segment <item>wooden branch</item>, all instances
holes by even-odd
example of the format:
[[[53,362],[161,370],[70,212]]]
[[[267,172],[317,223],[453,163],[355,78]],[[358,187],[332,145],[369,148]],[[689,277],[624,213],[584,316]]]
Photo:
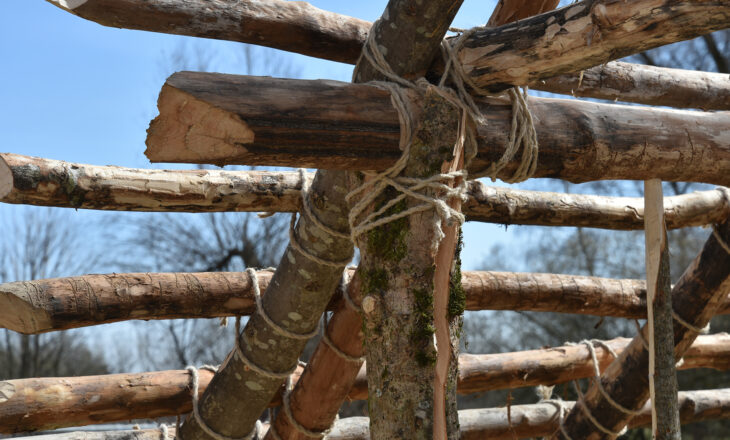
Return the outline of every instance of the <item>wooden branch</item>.
[[[669,249],[664,216],[662,182],[657,179],[644,181],[645,215],[646,268],[648,317],[647,321],[649,353],[649,378],[652,414],[652,433],[657,440],[680,440],[680,425],[677,397],[678,390],[674,354],[674,346]]]
[[[210,318],[249,315],[255,311],[253,293],[249,279],[244,273],[217,272],[213,273],[175,273],[103,274],[0,284],[0,327],[27,334],[32,334],[134,319]],[[643,280],[617,279],[555,274],[498,272],[462,272],[462,286],[466,293],[466,310],[506,310],[559,312],[642,319],[646,318],[645,285]],[[268,287],[272,274],[267,269],[256,272],[262,292]],[[720,302],[718,314],[730,314],[730,294]],[[328,309],[333,310],[342,297],[338,288]],[[344,342],[354,332],[360,331],[357,324],[352,332],[345,332]],[[333,335],[339,334],[339,330],[331,330]]]
[[[726,74],[659,67],[621,62],[610,62],[605,64],[587,69],[580,72],[563,75],[535,82],[530,87],[551,92],[583,97],[639,103],[648,105],[667,106],[682,108],[696,108],[706,110],[730,110],[730,85]]]
[[[464,410],[459,411],[461,439],[468,440],[480,440],[486,438],[497,440],[512,440],[516,438],[530,438],[548,436],[558,429],[557,407],[548,403],[510,406],[510,423],[507,418],[508,409],[504,407]],[[685,424],[704,421],[725,419],[730,417],[730,389],[679,392],[681,422]],[[162,433],[160,429],[144,429],[129,431],[83,431],[28,437],[15,437],[25,440],[159,440]],[[350,417],[338,420],[327,439],[336,440],[370,440],[369,431],[369,419],[365,417]],[[650,414],[648,406],[644,406],[641,414],[633,418],[629,423],[629,428],[636,428],[650,424]],[[168,438],[173,439],[175,429],[171,426],[168,431]],[[574,402],[565,402],[566,409],[574,407]]]
[[[217,212],[236,211],[295,212],[301,207],[301,184],[298,172],[235,171],[199,171],[153,170],[87,165],[0,152],[0,202],[9,203],[87,209],[169,212]],[[532,191],[489,186],[477,181],[469,181],[468,198],[463,207],[468,220],[504,224],[593,227],[606,229],[629,230],[643,228],[643,199]],[[723,190],[711,190],[664,198],[667,229],[720,223],[730,216],[730,201]],[[307,173],[305,177],[311,183],[315,174]]]
[[[674,311],[686,322],[698,328],[704,327],[715,312],[718,304],[727,294],[730,284],[730,255],[720,244],[714,233],[708,240],[700,253],[682,276],[672,291],[672,302]],[[649,397],[648,368],[648,354],[641,339],[648,339],[648,333],[644,330],[641,335],[635,337],[623,353],[602,374],[601,382],[606,392],[617,402],[626,408],[633,409],[640,408]],[[618,431],[628,422],[628,416],[608,402],[594,384],[585,394],[583,401],[586,409],[571,411],[565,422],[567,433],[572,438],[584,438],[588,439],[607,438],[603,433],[597,433],[593,422],[585,415],[589,411],[606,429]],[[679,360],[698,334],[674,320],[675,360]],[[718,227],[717,235],[726,242],[730,242],[730,221]]]
[[[185,370],[170,370],[155,372],[77,377],[18,379],[0,382],[0,432],[6,434],[92,424],[108,423],[141,418],[152,418],[178,415],[191,411],[190,374]],[[458,392],[464,394],[491,390],[561,383],[593,375],[592,362],[586,346],[577,345],[519,352],[484,355],[461,355]],[[726,333],[709,336],[700,336],[685,354],[682,369],[711,368],[722,370],[730,369],[730,337]],[[352,382],[353,386],[346,398],[353,400],[367,399],[367,380],[363,370]],[[630,339],[618,338],[606,343],[620,353],[628,346]],[[200,369],[200,394],[208,387],[213,373]],[[612,362],[611,355],[598,347],[596,351],[602,369]],[[281,402],[280,388],[269,404],[277,407]],[[300,381],[301,367],[293,377],[294,382]],[[319,363],[312,365],[314,371],[326,366]],[[354,344],[348,344],[344,349],[354,348]],[[304,411],[298,406],[292,410]]]
[[[203,162],[221,164],[248,164],[317,167],[331,169],[385,169],[400,156],[398,119],[387,92],[372,86],[322,81],[289,80],[217,74],[182,72],[171,76],[163,88],[158,104],[160,113],[148,130],[146,157],[155,162]],[[647,108],[575,101],[534,98],[530,100],[540,145],[540,158],[535,177],[550,177],[580,182],[608,179],[635,179],[660,178],[666,181],[698,181],[730,186],[730,127],[728,114]],[[502,156],[511,120],[511,106],[499,100],[483,101],[487,125],[479,128],[479,154],[469,167],[470,172],[480,171]],[[512,176],[519,161],[514,160],[498,177]],[[227,123],[207,124],[211,114]],[[411,96],[417,108],[419,98]]]
[[[168,0],[46,0],[80,17],[106,26],[235,41],[271,47],[335,61],[353,63],[359,55],[371,23],[358,19],[321,10],[305,2],[294,2],[279,0],[256,1],[252,0],[231,2],[220,0],[188,0],[184,1]]]
[[[679,2],[675,0],[639,0],[628,3],[615,0],[600,0],[579,2],[560,9],[497,28],[489,28],[476,32],[466,42],[458,56],[472,80],[480,86],[498,91],[509,86],[530,84],[538,80],[581,70],[660,46],[696,37],[727,28],[730,21],[730,5],[720,0],[696,0]]]
[[[78,7],[65,9],[80,17],[108,26],[246,42],[331,60],[355,64],[372,23],[366,21],[317,9],[304,2],[293,3],[280,0],[252,1],[239,1],[235,5],[199,0],[180,2],[161,0],[88,0]],[[531,87],[549,92],[662,106],[726,110],[730,108],[730,90],[724,75],[623,63],[604,63],[599,67],[585,68],[580,88],[580,75],[576,73],[532,82]],[[511,15],[513,9],[495,12],[494,17],[526,18],[529,14]],[[510,69],[510,62],[501,61],[491,66],[495,69]],[[525,8],[540,2],[525,2]],[[547,16],[539,19],[546,23],[551,19]],[[218,19],[222,14],[233,19]],[[60,0],[47,0],[57,5]],[[591,38],[591,44],[596,44],[596,38]]]
[[[504,407],[466,410],[459,411],[459,415],[462,440],[513,440],[517,438],[536,438],[550,435],[558,429],[558,419],[557,408],[548,402],[528,405],[515,405],[508,408]],[[679,393],[681,420],[684,424],[704,421],[730,418],[730,389],[683,392]],[[333,440],[369,440],[368,419],[363,417],[341,419],[327,438]],[[650,424],[650,409],[645,406],[640,414],[629,422],[630,428],[637,428]],[[574,402],[565,402],[566,409],[574,407]]]
[[[531,0],[499,0],[486,26],[492,27],[499,26],[549,11],[554,9],[559,5],[559,0],[541,0],[537,1]]]
[[[7,203],[103,210],[167,212],[269,211],[286,212],[299,211],[301,183],[298,173],[288,173],[261,171],[165,170],[135,169],[111,166],[94,166],[6,153],[0,153],[0,201]]]

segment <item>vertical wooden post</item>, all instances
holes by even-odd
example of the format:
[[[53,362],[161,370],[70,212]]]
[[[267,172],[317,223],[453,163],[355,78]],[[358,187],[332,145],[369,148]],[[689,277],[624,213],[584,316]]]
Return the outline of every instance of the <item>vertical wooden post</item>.
[[[652,430],[656,439],[680,439],[680,424],[677,397],[678,388],[675,365],[674,348],[674,337],[672,309],[669,253],[664,215],[662,183],[660,179],[645,180],[645,229],[647,288],[649,364],[649,379],[652,408]]]

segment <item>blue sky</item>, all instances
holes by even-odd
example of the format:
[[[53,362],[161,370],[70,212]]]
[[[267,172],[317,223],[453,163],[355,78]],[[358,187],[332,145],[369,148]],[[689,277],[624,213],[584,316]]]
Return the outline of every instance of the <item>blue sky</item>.
[[[182,45],[192,45],[217,55],[216,71],[239,72],[235,54],[240,52],[239,44],[105,27],[76,17],[42,0],[26,0],[21,2],[8,2],[0,19],[0,143],[0,151],[99,165],[115,165],[131,167],[175,167],[149,164],[143,153],[147,126],[157,112],[155,107],[157,96],[167,74],[169,55]],[[466,269],[478,267],[492,243],[505,241],[504,229],[495,226],[469,224],[465,227],[466,241],[464,260]],[[352,66],[282,52],[276,55],[287,59],[304,79],[326,78],[348,81]],[[361,2],[328,0],[311,2],[319,8],[370,20],[376,19],[384,10],[385,0]],[[488,19],[495,2],[466,1],[454,23],[458,28],[479,25]],[[73,215],[92,220],[97,214],[79,211]],[[2,206],[0,213],[13,213],[18,207]]]

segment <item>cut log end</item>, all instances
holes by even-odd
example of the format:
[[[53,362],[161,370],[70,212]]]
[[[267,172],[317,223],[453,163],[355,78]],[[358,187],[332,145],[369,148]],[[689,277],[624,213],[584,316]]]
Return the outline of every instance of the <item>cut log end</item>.
[[[173,86],[164,85],[158,100],[160,115],[151,122],[146,143],[147,147],[145,154],[151,162],[215,162],[216,158],[223,158],[245,154],[246,150],[239,145],[254,142],[254,132],[235,114],[209,104]],[[200,146],[206,146],[202,151]]]
[[[8,283],[1,286],[0,291],[0,322],[2,326],[10,330],[25,334],[35,334],[45,332],[53,329],[53,325],[52,320],[48,313],[41,307],[33,307],[33,301],[28,296],[26,290],[20,287],[21,283]]]
[[[54,5],[66,10],[70,12],[76,8],[86,3],[89,0],[46,0]]]
[[[10,194],[13,188],[13,176],[12,171],[10,167],[1,156],[0,159],[0,200],[4,199],[4,198]]]

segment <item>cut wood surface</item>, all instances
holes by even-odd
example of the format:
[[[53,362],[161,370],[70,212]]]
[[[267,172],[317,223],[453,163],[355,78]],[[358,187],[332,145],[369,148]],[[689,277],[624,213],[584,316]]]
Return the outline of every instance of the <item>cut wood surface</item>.
[[[106,26],[235,41],[271,47],[335,61],[354,63],[359,55],[371,23],[355,18],[324,11],[302,1],[264,0],[230,1],[224,0],[73,0],[46,0],[80,17]]]
[[[249,315],[255,311],[252,287],[248,275],[238,272],[218,272],[214,273],[131,273],[100,274],[0,284],[0,326],[21,333],[32,334],[134,319],[210,318]],[[644,280],[618,279],[556,274],[475,271],[462,273],[462,286],[466,292],[466,310],[503,310],[557,312],[646,319],[646,289]],[[261,291],[267,288],[272,275],[269,270],[259,270],[257,274]],[[730,294],[721,301],[717,314],[730,314]],[[334,303],[342,299],[339,286],[329,308],[334,309]]]
[[[185,370],[171,370],[146,373],[75,377],[19,379],[0,382],[0,433],[10,433],[114,422],[134,419],[170,416],[191,412],[190,373]],[[561,383],[580,378],[590,377],[594,374],[590,354],[584,345],[575,345],[519,352],[483,355],[461,355],[458,388],[459,394],[465,394],[492,390]],[[726,333],[699,337],[685,354],[682,369],[703,368],[730,369],[730,337]],[[353,400],[364,400],[368,397],[367,380],[363,369],[352,382],[353,386],[346,398]],[[605,342],[620,354],[631,341],[626,338],[618,338]],[[611,364],[612,356],[601,348],[596,347],[597,356],[602,369]],[[200,394],[208,385],[213,373],[200,369]],[[268,405],[275,406],[281,405],[281,396],[279,392]],[[292,378],[296,383],[303,371],[300,367]],[[355,344],[347,344],[344,349],[355,348]],[[306,409],[295,407],[298,412]],[[325,366],[317,363],[316,368]]]
[[[706,110],[730,110],[730,79],[727,74],[660,67],[622,62],[611,62],[587,69],[580,72],[563,75],[539,81],[530,86],[534,88],[551,92],[583,97],[639,103],[648,105],[667,106],[682,108],[696,108]]]
[[[459,411],[461,440],[481,440],[486,438],[497,440],[512,440],[516,438],[530,438],[548,436],[558,429],[557,409],[554,404],[544,403],[511,406],[509,410],[505,407],[463,410]],[[730,389],[687,391],[679,393],[680,415],[683,424],[730,418]],[[29,437],[15,437],[25,440],[160,440],[163,432],[159,429],[143,429],[120,431],[80,431]],[[365,417],[349,417],[337,421],[328,437],[329,440],[370,440],[369,431],[369,419]],[[650,425],[650,408],[645,404],[640,414],[629,422],[630,429]],[[173,438],[175,429],[170,427],[168,431],[168,438]],[[563,402],[568,410],[574,406],[574,402]]]
[[[157,212],[215,212],[238,211],[269,212],[295,212],[301,208],[301,178],[299,172],[180,170],[154,170],[80,164],[0,152],[0,201],[6,203],[86,209]],[[614,197],[534,191],[490,186],[478,181],[469,181],[468,198],[463,207],[467,220],[513,225],[574,226],[621,230],[643,229],[643,198]],[[665,216],[668,229],[721,223],[730,216],[730,194],[719,188],[664,198]],[[308,183],[313,180],[314,173],[304,173]]]
[[[0,201],[7,203],[60,207],[125,211],[170,212],[270,211],[285,212],[298,211],[301,203],[301,185],[299,173],[258,171],[180,170],[159,170],[87,165],[0,152]]]
[[[80,17],[108,26],[246,42],[336,61],[355,64],[370,27],[370,22],[347,16],[319,10],[304,2],[290,2],[278,0],[258,1],[238,1],[234,6],[221,1],[190,0],[183,2],[164,0],[89,0],[74,8],[63,8]],[[577,87],[579,82],[578,67],[572,70],[577,73],[533,82],[530,87],[550,92],[655,105],[722,110],[730,108],[730,87],[726,75],[647,66],[625,63],[602,63],[601,67],[585,68],[581,87]],[[504,60],[491,65],[495,69],[509,69],[508,54],[498,54],[494,57]],[[541,18],[545,32],[557,19]],[[498,14],[526,18],[524,14],[515,15],[512,7]],[[531,6],[542,2],[522,2],[532,12]],[[58,6],[60,0],[47,0]],[[225,16],[235,19],[221,19]],[[584,35],[591,35],[584,29]],[[641,29],[649,26],[642,24]]]
[[[730,253],[723,248],[718,238],[730,243],[730,221],[718,226],[716,235],[712,233],[700,253],[686,270],[672,290],[672,300],[673,308],[679,317],[696,328],[702,328],[709,322],[720,302],[730,289]],[[649,336],[645,328],[603,373],[600,379],[604,389],[613,399],[625,408],[634,409],[641,407],[649,397],[648,369],[649,357],[643,343]],[[582,410],[574,409],[565,419],[565,428],[569,437],[593,440],[609,437],[596,430],[594,422],[586,415],[588,411],[602,426],[616,433],[625,425],[629,418],[626,414],[609,403],[595,385],[591,385],[582,400],[584,404]],[[679,360],[696,338],[698,333],[686,327],[675,320],[674,324],[675,360]],[[564,437],[556,434],[556,438]]]
[[[400,156],[398,118],[388,93],[374,86],[324,81],[291,80],[207,73],[181,72],[169,77],[157,103],[161,114],[152,122],[148,132],[146,156],[154,162],[190,162],[197,163],[302,166],[330,169],[385,169]],[[723,112],[712,113],[540,98],[531,98],[530,103],[540,146],[538,166],[534,177],[549,177],[578,182],[612,179],[643,180],[655,177],[667,181],[695,181],[730,186],[730,114]],[[469,166],[469,172],[480,172],[503,155],[511,121],[511,106],[502,100],[493,98],[482,102],[487,124],[478,128],[479,155]],[[511,177],[519,163],[516,158],[498,174],[500,178]],[[205,120],[212,116],[223,123],[210,124]]]

